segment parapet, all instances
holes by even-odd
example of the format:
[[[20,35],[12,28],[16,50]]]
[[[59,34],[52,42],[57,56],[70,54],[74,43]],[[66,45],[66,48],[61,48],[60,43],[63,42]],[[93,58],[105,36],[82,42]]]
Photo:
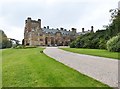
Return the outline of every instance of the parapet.
[[[31,20],[31,17],[26,18],[29,20]]]

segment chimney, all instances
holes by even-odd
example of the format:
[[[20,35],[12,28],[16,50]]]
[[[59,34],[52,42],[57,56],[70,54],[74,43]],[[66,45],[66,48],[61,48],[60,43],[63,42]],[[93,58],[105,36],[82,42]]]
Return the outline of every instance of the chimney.
[[[91,28],[91,32],[93,32],[94,27],[92,25]]]
[[[40,29],[41,27],[41,19],[38,19],[39,25]]]
[[[46,29],[45,25],[44,28],[45,29]]]
[[[72,32],[75,33],[76,33],[76,29],[74,28],[72,28]]]
[[[67,31],[65,28],[64,31]]]
[[[84,28],[82,28],[82,32],[84,33]]]
[[[47,26],[47,29],[49,29],[49,26]]]
[[[60,30],[63,30],[65,28],[60,28]]]

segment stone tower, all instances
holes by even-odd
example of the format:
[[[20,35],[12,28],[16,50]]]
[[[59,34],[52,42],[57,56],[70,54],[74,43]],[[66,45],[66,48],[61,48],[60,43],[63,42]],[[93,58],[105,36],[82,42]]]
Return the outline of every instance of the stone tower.
[[[38,40],[38,34],[39,36],[38,32],[39,34],[41,30],[41,19],[38,19],[38,21],[32,20],[31,19],[29,16],[26,21],[25,19],[25,23],[24,36],[24,45],[31,45],[29,46],[35,45],[39,45]]]

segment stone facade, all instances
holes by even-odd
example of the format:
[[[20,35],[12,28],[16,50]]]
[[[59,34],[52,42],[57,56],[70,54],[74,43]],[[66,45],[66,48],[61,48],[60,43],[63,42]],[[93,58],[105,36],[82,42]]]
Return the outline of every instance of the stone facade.
[[[25,23],[24,36],[24,45],[35,46],[66,46],[70,44],[70,42],[74,40],[79,34],[77,33],[75,28],[72,28],[70,32],[70,29],[68,32],[66,29],[62,28],[58,29],[59,28],[53,29],[54,28],[50,29],[49,26],[41,28],[41,19],[38,19],[38,21],[34,20],[32,20],[29,16],[26,21],[25,19]]]

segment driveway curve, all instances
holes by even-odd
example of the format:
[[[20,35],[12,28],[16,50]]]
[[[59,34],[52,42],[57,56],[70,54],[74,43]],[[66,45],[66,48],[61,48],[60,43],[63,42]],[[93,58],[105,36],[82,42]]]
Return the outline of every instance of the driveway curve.
[[[80,54],[69,52],[59,49],[56,47],[46,47],[46,50],[45,48],[44,53],[52,58],[53,58],[58,61],[78,71],[78,72],[82,73],[91,77],[108,85],[112,87],[118,87],[118,60],[108,58],[93,56]]]

